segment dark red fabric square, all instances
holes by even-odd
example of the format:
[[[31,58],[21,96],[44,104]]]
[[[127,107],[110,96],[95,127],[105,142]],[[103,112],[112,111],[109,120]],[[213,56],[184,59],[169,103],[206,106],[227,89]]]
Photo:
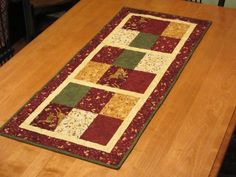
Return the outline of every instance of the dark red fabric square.
[[[50,130],[52,131],[56,129],[57,126],[65,117],[72,109],[72,108],[66,106],[53,103],[52,103],[48,105],[43,110],[30,124],[31,125],[45,129]]]
[[[121,86],[126,80],[130,71],[132,71],[132,70],[119,67],[113,66],[111,66],[108,70],[100,79],[97,83],[104,85],[107,85],[113,87],[120,88]]]
[[[82,99],[77,105],[76,107],[83,110],[89,111],[95,113],[99,113],[106,104],[111,98],[113,94],[112,92],[108,92],[100,89],[93,88],[89,90],[89,91]]]
[[[157,40],[155,44],[153,45],[151,49],[157,51],[168,53],[172,53],[175,48],[179,42],[180,40],[181,39],[169,38],[171,37],[160,36]]]
[[[146,18],[138,16],[132,16],[128,21],[123,27],[123,28],[128,29],[135,30],[146,33],[151,33],[155,35],[159,35],[163,32],[170,22],[166,21],[156,20],[157,19]]]
[[[105,46],[107,47],[103,47],[92,59],[92,61],[100,62],[103,63],[112,64],[117,57],[123,52],[123,49],[117,48],[118,47]]]
[[[133,70],[133,71],[129,73],[127,80],[122,84],[121,88],[125,89],[126,90],[133,91],[141,93],[144,93],[147,88],[150,84],[154,78],[155,76],[155,74],[150,73],[146,72]]]
[[[102,115],[98,115],[90,125],[86,131],[82,134],[80,138],[85,140],[104,145],[106,145],[113,136],[117,129],[118,129],[122,122],[122,120]]]

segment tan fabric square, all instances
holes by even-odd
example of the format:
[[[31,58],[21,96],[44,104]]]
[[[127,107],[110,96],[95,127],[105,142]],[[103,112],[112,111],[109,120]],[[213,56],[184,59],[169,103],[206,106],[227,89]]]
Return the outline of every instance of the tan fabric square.
[[[115,118],[118,118],[124,120],[128,115],[137,102],[138,100],[139,99],[131,96],[130,96],[119,94],[115,94],[105,106],[102,110],[101,113],[101,114]]]
[[[189,27],[189,25],[185,24],[178,23],[174,22],[171,22],[163,32],[161,35],[162,36],[164,36],[174,38],[181,39],[188,29]]]
[[[110,67],[110,65],[104,63],[94,62],[90,61],[79,73],[75,78],[79,80],[83,80],[88,81],[94,83],[96,83]]]

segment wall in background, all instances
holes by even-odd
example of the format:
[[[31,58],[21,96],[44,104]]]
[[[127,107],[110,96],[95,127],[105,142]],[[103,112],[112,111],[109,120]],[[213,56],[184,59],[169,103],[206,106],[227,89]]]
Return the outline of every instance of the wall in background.
[[[236,0],[225,0],[225,7],[236,8]],[[217,5],[218,4],[218,0],[202,0],[202,2],[208,4],[212,4]]]

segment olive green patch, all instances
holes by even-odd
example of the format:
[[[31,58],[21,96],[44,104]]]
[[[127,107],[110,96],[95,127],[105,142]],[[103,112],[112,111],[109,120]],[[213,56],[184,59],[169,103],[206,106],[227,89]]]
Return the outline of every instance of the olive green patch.
[[[144,33],[140,32],[130,44],[130,46],[140,48],[150,49],[155,43],[158,37],[159,36],[148,33]]]
[[[90,87],[85,86],[77,84],[71,83],[69,83],[52,101],[52,103],[55,103],[68,106],[70,107],[74,107],[82,98],[88,92],[90,88]]]
[[[134,51],[128,50],[124,50],[120,56],[115,60],[114,65],[119,66],[124,68],[133,69],[134,69],[141,59],[144,57],[145,53]]]

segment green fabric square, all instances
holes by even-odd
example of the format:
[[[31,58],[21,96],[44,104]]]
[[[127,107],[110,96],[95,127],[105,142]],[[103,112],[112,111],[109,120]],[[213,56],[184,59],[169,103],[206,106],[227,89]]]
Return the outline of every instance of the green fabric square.
[[[156,41],[158,37],[158,36],[148,33],[139,33],[135,38],[130,44],[130,46],[140,48],[150,49],[154,44]]]
[[[124,50],[120,56],[118,57],[114,63],[114,65],[119,66],[125,68],[134,69],[141,59],[144,57],[145,53],[134,51],[128,50]]]
[[[74,107],[82,98],[85,94],[89,91],[90,87],[85,86],[77,84],[71,83],[69,83],[52,101],[54,103],[55,103],[68,106],[70,107]]]

